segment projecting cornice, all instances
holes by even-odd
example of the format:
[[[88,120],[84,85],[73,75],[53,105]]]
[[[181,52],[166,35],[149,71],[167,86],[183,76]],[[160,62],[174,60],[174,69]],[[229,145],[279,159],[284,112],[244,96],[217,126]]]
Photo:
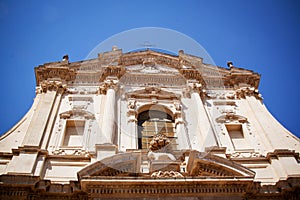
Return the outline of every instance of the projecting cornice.
[[[201,58],[186,54],[181,50],[178,56],[150,50],[124,53],[120,50],[114,50],[110,52],[100,53],[96,59],[76,62],[70,62],[65,58],[60,62],[46,63],[35,68],[35,72],[37,85],[41,85],[41,82],[56,79],[60,80],[68,85],[98,85],[108,77],[112,76],[116,77],[120,80],[124,79],[123,84],[125,84],[132,79],[138,79],[145,76],[144,84],[153,84],[153,80],[156,84],[181,85],[188,80],[195,80],[202,84],[204,89],[215,88],[232,88],[237,89],[241,87],[251,87],[258,88],[260,75],[250,70],[235,67],[231,65],[229,69],[203,63]],[[132,70],[131,66],[135,66],[136,70]],[[162,78],[167,80],[161,81]]]

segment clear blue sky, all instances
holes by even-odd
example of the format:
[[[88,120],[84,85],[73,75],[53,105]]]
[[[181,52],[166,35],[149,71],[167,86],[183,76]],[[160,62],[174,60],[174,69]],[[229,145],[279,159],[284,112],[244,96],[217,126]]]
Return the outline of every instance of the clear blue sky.
[[[226,0],[199,1],[151,0],[128,1],[124,0],[114,1],[17,1],[6,1],[0,0],[0,52],[1,66],[0,81],[1,87],[0,122],[0,134],[2,134],[15,124],[25,114],[32,104],[35,93],[35,86],[34,67],[43,63],[61,60],[63,54],[69,54],[71,61],[83,60],[94,47],[107,38],[122,31],[140,27],[160,27],[172,29],[188,35],[199,43],[206,49],[217,65],[225,67],[228,60],[233,61],[235,66],[250,69],[262,74],[260,85],[260,90],[264,98],[264,102],[272,114],[288,129],[299,137],[300,135],[299,117],[300,111],[299,107],[300,65],[299,59],[300,55],[300,1],[283,0],[279,1],[253,0],[238,0],[234,1]]]

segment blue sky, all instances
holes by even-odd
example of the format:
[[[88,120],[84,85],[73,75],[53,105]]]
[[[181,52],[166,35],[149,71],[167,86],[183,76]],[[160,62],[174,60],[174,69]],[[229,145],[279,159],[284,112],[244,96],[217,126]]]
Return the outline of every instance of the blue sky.
[[[299,103],[300,69],[299,63],[300,51],[300,1],[283,0],[279,1],[255,0],[250,1],[242,0],[182,1],[174,0],[128,1],[124,0],[116,1],[30,1],[6,1],[0,0],[0,54],[1,64],[0,83],[2,88],[0,110],[0,134],[2,134],[14,125],[25,114],[32,104],[35,93],[35,86],[34,67],[44,63],[61,60],[63,55],[68,54],[71,61],[84,60],[91,50],[101,42],[113,35],[130,29],[142,27],[161,27],[175,30],[187,35],[202,45],[210,55],[218,66],[226,67],[226,61],[233,61],[235,66],[250,69],[262,74],[260,85],[260,90],[264,98],[264,102],[272,114],[289,130],[300,137],[300,129],[298,117],[300,113]]]

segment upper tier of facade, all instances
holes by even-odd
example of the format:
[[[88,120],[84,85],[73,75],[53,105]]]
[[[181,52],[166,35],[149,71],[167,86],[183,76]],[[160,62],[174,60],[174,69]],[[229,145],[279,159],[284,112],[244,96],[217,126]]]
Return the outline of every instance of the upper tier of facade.
[[[229,61],[227,69],[203,63],[201,58],[186,54],[180,50],[177,56],[149,50],[124,53],[119,48],[112,51],[101,53],[94,59],[70,63],[68,56],[64,56],[63,61],[46,63],[35,68],[36,82],[36,96],[30,110],[15,126],[0,138],[0,198],[27,199],[58,199],[63,197],[67,199],[144,198],[197,198],[208,199],[212,198],[251,199],[267,197],[274,198],[295,198],[299,195],[300,181],[300,167],[299,162],[300,142],[298,138],[283,127],[269,112],[263,103],[263,99],[258,89],[260,78],[259,74],[250,70],[236,67]]]

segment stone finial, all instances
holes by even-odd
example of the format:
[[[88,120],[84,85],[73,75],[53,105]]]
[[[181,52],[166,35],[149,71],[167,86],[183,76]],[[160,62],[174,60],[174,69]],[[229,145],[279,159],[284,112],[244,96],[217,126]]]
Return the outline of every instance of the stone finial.
[[[231,68],[233,67],[233,62],[232,61],[228,61],[227,64],[228,67]]]
[[[62,61],[69,61],[69,57],[67,53],[65,56],[64,54]]]
[[[112,51],[114,51],[118,50],[118,48],[115,44],[112,48]]]

